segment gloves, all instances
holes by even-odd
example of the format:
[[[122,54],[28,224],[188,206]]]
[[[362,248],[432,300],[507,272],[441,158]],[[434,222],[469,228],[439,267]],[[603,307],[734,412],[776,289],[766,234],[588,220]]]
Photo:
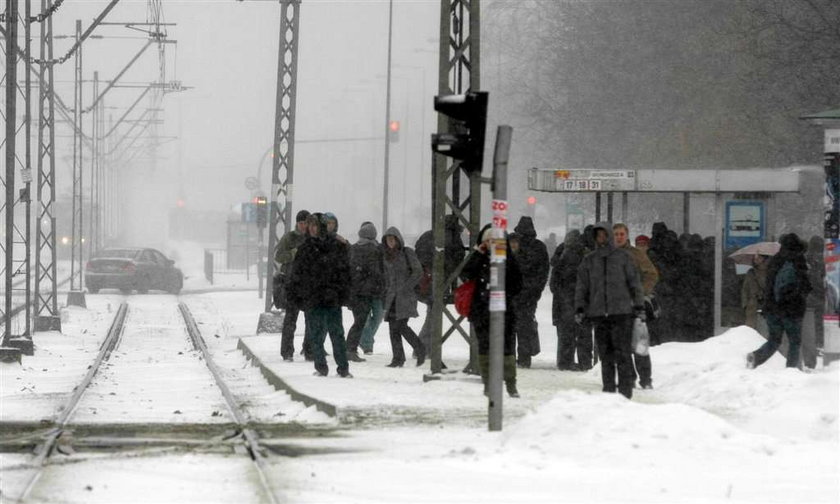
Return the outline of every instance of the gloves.
[[[647,318],[646,312],[644,308],[645,307],[638,307],[640,306],[634,307],[634,309],[636,318],[640,319],[643,322],[645,322]]]
[[[574,318],[575,322],[579,325],[583,325],[585,320],[585,315],[583,311],[581,310],[582,311],[577,311],[574,316]]]

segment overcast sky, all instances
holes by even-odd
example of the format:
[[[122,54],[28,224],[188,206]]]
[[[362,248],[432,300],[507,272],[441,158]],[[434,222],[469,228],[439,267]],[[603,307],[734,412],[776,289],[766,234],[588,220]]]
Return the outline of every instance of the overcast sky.
[[[126,215],[133,236],[159,237],[166,215],[180,197],[191,210],[223,212],[252,196],[244,181],[262,168],[263,187],[269,191],[271,158],[266,156],[273,142],[280,13],[278,1],[191,0],[163,1],[164,21],[178,25],[167,27],[168,37],[178,43],[166,47],[166,81],[178,80],[190,90],[166,95],[160,137],[178,137],[160,148],[158,162],[137,158],[128,166],[117,167],[131,171],[131,215]],[[384,168],[385,79],[387,59],[388,0],[306,0],[301,4],[296,133],[294,207],[337,213],[344,233],[352,239],[362,220],[381,221],[382,179]],[[392,118],[401,121],[400,142],[391,145],[391,221],[409,233],[420,233],[429,221],[419,222],[417,217],[429,215],[429,136],[435,123],[431,100],[436,92],[436,56],[440,2],[433,0],[395,0],[394,7]],[[98,71],[100,80],[111,80],[145,44],[144,35],[120,26],[103,26],[94,33],[110,38],[85,42],[82,69],[87,81]],[[104,0],[66,1],[55,15],[55,35],[73,35],[76,19],[81,19],[83,31],[108,2]],[[142,84],[155,80],[158,73],[158,53],[152,46],[125,75],[121,82]],[[146,0],[122,0],[106,19],[111,22],[146,21]],[[113,89],[106,97],[107,115],[117,120],[140,93],[140,89]],[[56,69],[57,93],[72,107],[73,58]],[[70,139],[59,145],[59,186],[69,185]],[[55,43],[55,56],[65,54],[73,40],[59,38]],[[93,90],[86,81],[85,102],[89,106]],[[66,127],[59,126],[59,134],[68,134]]]

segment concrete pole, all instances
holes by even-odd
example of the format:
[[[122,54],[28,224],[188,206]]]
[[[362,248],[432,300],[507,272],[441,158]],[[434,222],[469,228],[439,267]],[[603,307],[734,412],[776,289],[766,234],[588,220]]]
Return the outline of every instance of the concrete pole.
[[[491,252],[490,277],[490,335],[488,386],[488,426],[490,431],[502,431],[503,413],[502,409],[503,403],[502,386],[505,330],[506,300],[505,283],[507,243],[506,233],[507,225],[507,169],[512,133],[512,127],[503,125],[498,127],[494,156],[494,187],[492,208],[493,214],[493,246]]]

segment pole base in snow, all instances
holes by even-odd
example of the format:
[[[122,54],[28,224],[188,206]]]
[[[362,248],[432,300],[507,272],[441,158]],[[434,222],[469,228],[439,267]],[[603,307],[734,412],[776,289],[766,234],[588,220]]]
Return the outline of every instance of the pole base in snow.
[[[283,311],[276,312],[274,311],[260,313],[256,334],[265,333],[276,333],[278,334],[282,332],[283,323],[285,315]]]
[[[86,308],[85,291],[69,291],[67,298],[67,306],[76,306]]]
[[[35,330],[36,332],[43,331],[61,331],[61,322],[59,316],[54,316],[51,315],[47,316],[36,316],[34,324]]]
[[[21,363],[21,354],[20,349],[13,347],[0,347],[0,362],[9,362],[7,363],[16,362]]]
[[[34,344],[32,338],[25,336],[21,336],[17,337],[9,338],[8,343],[9,347],[17,348],[21,355],[31,356],[34,355]]]

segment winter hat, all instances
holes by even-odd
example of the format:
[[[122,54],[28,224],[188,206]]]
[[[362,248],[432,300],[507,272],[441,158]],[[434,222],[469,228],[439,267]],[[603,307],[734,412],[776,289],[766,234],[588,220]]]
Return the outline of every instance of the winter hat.
[[[301,210],[297,213],[296,218],[296,222],[304,222],[310,216],[310,212],[306,210]]]
[[[635,239],[635,243],[637,246],[640,245],[648,245],[650,241],[649,237],[645,235],[638,235]]]
[[[780,237],[779,241],[782,250],[796,253],[800,253],[806,251],[806,246],[804,242],[799,238],[797,234],[793,233],[789,233],[784,235]]]
[[[367,221],[362,223],[358,232],[358,237],[371,240],[375,240],[377,235],[377,230],[375,226],[372,222]]]

